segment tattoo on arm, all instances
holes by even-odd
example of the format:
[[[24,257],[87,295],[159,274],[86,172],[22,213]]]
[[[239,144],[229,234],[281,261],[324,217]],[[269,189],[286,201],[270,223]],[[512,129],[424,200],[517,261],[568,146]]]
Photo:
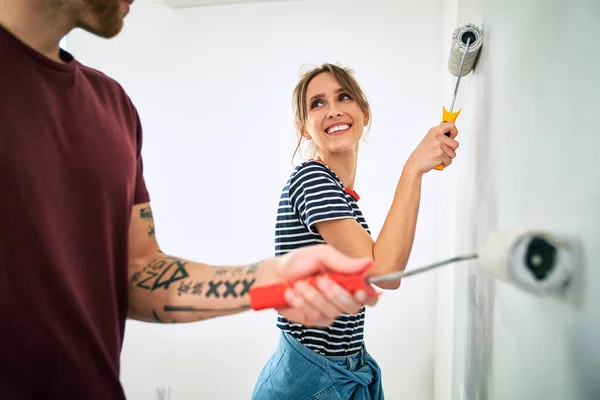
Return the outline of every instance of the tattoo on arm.
[[[175,305],[164,305],[161,311],[167,312],[220,313],[238,312],[251,309],[249,305],[226,308],[217,307],[211,308],[203,308],[185,304],[185,298],[202,297],[209,299],[237,299],[246,296],[256,281],[255,275],[258,269],[259,262],[248,267],[212,267],[212,278],[196,280],[188,272],[189,263],[181,259],[161,254],[133,275],[131,279],[132,287],[152,292],[162,289],[169,290],[172,286],[184,303]],[[176,323],[175,317],[172,313],[167,319],[174,319],[170,322],[159,316],[156,310],[152,310],[152,315],[155,322],[160,323]],[[207,315],[196,319],[200,320],[212,317]]]
[[[233,308],[210,309],[202,308],[198,308],[191,306],[176,306],[164,305],[164,311],[171,312],[213,312],[217,311],[221,312],[223,311],[227,312],[231,311],[232,312],[248,310],[250,309],[250,306],[245,306]]]
[[[204,296],[207,298],[215,297],[216,298],[235,298],[242,297],[248,293],[250,289],[257,279],[253,278],[251,279],[218,279],[206,281],[197,281],[189,280],[180,282],[177,291],[179,296],[186,295]]]
[[[236,298],[245,296],[257,280],[252,276],[255,274],[259,264],[257,263],[247,267],[223,267],[215,268],[215,278],[210,280],[204,281],[182,280],[177,289],[179,296],[186,295],[190,295],[220,298]]]
[[[187,278],[189,275],[185,267],[187,262],[177,258],[161,255],[143,268],[142,270],[135,273],[132,278],[132,282],[139,288],[152,291],[162,288],[167,290],[171,284],[180,280]]]
[[[200,295],[204,294],[204,289],[209,286],[205,296],[209,297],[213,296],[226,298],[230,296],[235,298],[245,296],[255,281],[254,275],[258,267],[258,263],[254,264],[249,267],[213,267],[215,278],[207,281],[182,281],[190,276],[186,268],[188,262],[175,257],[161,255],[153,260],[140,271],[133,274],[131,281],[136,287],[147,290],[154,291],[161,288],[168,290],[171,284],[181,280],[178,290],[179,295],[185,294]]]
[[[157,314],[155,310],[153,310],[153,315],[155,322],[160,323],[168,323],[165,321],[161,320],[159,316]],[[170,323],[176,323],[176,321],[174,320]]]
[[[251,265],[250,266],[247,270],[246,273],[247,275],[251,275],[257,272],[258,268],[260,264],[258,262]]]
[[[140,209],[140,217],[147,222],[148,225],[147,230],[147,234],[151,237],[155,235],[155,226],[152,211],[150,207],[145,207]]]

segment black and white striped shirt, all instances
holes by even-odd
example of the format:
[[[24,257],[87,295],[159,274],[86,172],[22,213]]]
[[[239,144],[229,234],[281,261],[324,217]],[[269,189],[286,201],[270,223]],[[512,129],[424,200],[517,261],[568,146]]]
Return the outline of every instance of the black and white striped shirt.
[[[316,223],[328,220],[354,218],[370,234],[368,226],[357,204],[358,197],[353,191],[347,190],[333,171],[320,161],[307,161],[296,167],[282,191],[278,208],[275,232],[275,254],[280,255],[302,247],[325,242],[315,227]],[[279,314],[277,326],[281,329],[290,334],[310,349],[325,356],[347,356],[355,353],[361,349],[363,342],[363,334],[365,311],[364,306],[359,313],[352,315],[344,314],[335,320],[333,324],[326,328],[309,328],[297,323],[291,323]]]

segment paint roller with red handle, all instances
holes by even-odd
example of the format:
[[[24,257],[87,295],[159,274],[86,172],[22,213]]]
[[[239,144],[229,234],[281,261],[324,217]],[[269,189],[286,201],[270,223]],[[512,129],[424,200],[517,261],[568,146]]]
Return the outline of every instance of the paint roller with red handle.
[[[315,287],[318,279],[326,276],[335,282],[349,292],[353,294],[362,289],[370,296],[376,297],[380,295],[371,284],[386,281],[396,281],[406,277],[424,272],[441,266],[459,261],[472,259],[478,257],[475,255],[466,255],[452,258],[409,271],[403,271],[375,276],[367,276],[367,270],[354,274],[332,273],[327,273],[316,275],[306,279],[300,279]],[[272,285],[253,287],[249,292],[251,308],[255,310],[288,308],[290,306],[285,299],[285,291],[289,288],[293,288],[294,284],[301,280],[293,280]]]
[[[320,277],[327,276],[352,294],[363,289],[368,295],[376,297],[380,295],[370,284],[386,281],[396,281],[409,276],[419,274],[445,265],[468,260],[479,259],[477,264],[496,278],[508,282],[535,295],[561,294],[570,284],[580,261],[578,242],[567,236],[554,234],[541,230],[503,230],[491,233],[479,250],[478,254],[467,254],[451,258],[408,271],[403,271],[375,276],[367,276],[367,270],[354,274],[330,273],[317,275],[304,280],[314,286]],[[280,309],[289,307],[284,295],[287,288],[291,288],[299,280],[295,280],[268,286],[254,287],[249,291],[251,309],[260,310],[271,308]]]

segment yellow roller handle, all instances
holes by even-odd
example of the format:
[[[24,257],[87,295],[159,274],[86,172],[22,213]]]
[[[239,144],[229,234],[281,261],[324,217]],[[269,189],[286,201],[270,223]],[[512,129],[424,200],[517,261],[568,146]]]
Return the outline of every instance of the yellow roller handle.
[[[443,111],[442,124],[448,122],[455,122],[461,110],[459,110],[455,112],[450,112],[446,110],[444,106],[443,107]],[[445,167],[443,163],[434,168],[437,170],[443,170]],[[445,134],[445,135],[449,137],[450,133],[449,132]]]

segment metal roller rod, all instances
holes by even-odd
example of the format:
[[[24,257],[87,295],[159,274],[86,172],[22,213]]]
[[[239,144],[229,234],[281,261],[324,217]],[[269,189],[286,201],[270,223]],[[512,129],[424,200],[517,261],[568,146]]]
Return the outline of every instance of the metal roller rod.
[[[452,114],[453,110],[455,103],[460,82],[464,64],[467,53],[469,49],[471,39],[470,36],[467,40],[466,46],[461,62],[459,69],[458,76],[455,87],[453,97],[449,111]]]
[[[455,257],[431,264],[425,266],[420,268],[405,272],[404,271],[377,276],[373,276],[368,278],[369,283],[374,283],[393,280],[396,280],[413,275],[422,273],[427,271],[433,269],[449,264],[461,261],[475,259],[479,256],[476,254],[468,254],[470,255],[459,256]]]

